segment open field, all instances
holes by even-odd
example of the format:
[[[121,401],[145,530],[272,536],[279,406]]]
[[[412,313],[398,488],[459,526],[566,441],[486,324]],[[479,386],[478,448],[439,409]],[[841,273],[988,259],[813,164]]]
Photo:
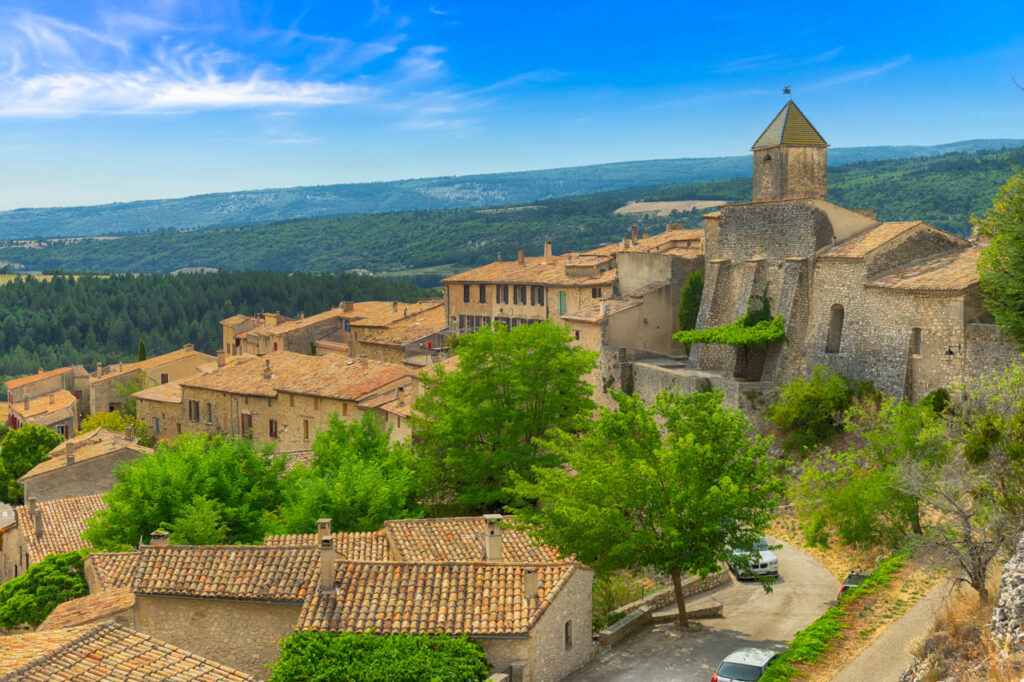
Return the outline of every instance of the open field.
[[[700,210],[720,206],[728,202],[721,200],[688,200],[684,201],[631,202],[615,210],[615,214],[623,215],[634,214],[647,214],[665,218],[675,212],[688,212],[695,209]]]

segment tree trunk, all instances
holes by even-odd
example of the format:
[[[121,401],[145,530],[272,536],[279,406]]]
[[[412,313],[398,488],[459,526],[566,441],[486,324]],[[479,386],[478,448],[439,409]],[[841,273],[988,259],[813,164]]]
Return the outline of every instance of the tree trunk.
[[[915,500],[911,514],[911,522],[913,533],[918,536],[923,536],[923,530],[920,517],[920,506]]]
[[[682,587],[681,575],[679,569],[672,569],[671,575],[678,612],[677,623],[680,629],[688,629],[688,621]]]

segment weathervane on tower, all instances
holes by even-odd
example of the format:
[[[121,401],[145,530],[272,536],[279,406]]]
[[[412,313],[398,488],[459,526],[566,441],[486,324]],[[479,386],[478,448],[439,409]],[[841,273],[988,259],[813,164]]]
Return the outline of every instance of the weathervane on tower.
[[[782,91],[784,95],[791,95],[791,85],[788,85],[783,87]]]

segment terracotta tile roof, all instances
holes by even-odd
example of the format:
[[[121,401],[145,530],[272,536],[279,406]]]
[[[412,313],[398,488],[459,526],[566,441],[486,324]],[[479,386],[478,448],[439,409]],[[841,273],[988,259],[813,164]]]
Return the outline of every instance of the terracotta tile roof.
[[[790,99],[754,144],[752,149],[756,149],[780,145],[822,146],[827,146],[826,142],[794,102]]]
[[[268,601],[301,602],[312,584],[315,589],[320,551],[307,546],[190,546],[179,545],[159,548],[141,546],[132,589],[136,594],[165,595]]]
[[[103,428],[97,428],[85,434],[80,435],[65,441],[48,453],[48,458],[34,467],[21,477],[19,481],[41,474],[47,473],[67,467],[67,453],[69,448],[73,448],[74,459],[76,463],[128,450],[141,454],[153,452],[153,450],[126,439],[123,434]]]
[[[332,350],[342,354],[348,355],[350,350],[350,345],[347,343],[325,339],[320,339],[315,342],[317,348],[323,348]]]
[[[140,557],[138,550],[129,552],[105,553],[94,552],[85,559],[86,563],[91,566],[97,582],[96,589],[101,590],[109,590],[131,586]]]
[[[412,314],[407,318],[391,323],[385,329],[360,340],[365,343],[393,346],[404,346],[431,335],[445,331],[447,327],[447,320],[444,306],[440,303],[425,311],[416,314]]]
[[[135,602],[135,595],[125,586],[117,589],[103,591],[59,604],[39,627],[37,631],[51,630],[78,626],[109,619],[132,608]]]
[[[371,630],[380,634],[442,632],[450,634],[486,635],[526,635],[577,568],[574,563],[537,564],[539,589],[537,597],[528,600],[524,594],[524,576],[527,565],[473,562],[459,563],[411,563],[339,562],[336,571],[337,589],[327,594],[312,590],[300,616],[298,629],[340,632],[365,632]]]
[[[910,291],[952,292],[959,291],[978,284],[977,264],[980,248],[971,247],[919,261],[899,270],[884,275],[868,283],[866,286]]]
[[[658,252],[687,259],[695,259],[704,255],[704,251],[703,248],[671,248]]]
[[[481,561],[484,557],[484,539],[486,532],[486,521],[480,517],[390,520],[385,522],[384,529],[393,540],[394,559],[402,561]],[[529,535],[513,527],[505,526],[503,530],[503,560],[509,562],[549,562],[562,560],[556,549],[535,543]]]
[[[921,225],[929,226],[922,221],[912,221],[886,222],[863,231],[828,248],[819,254],[819,258],[835,258],[858,259],[863,258],[876,249],[898,237]]]
[[[277,351],[263,357],[264,362],[251,362],[223,368],[216,372],[182,380],[182,386],[236,394],[274,397],[283,392],[346,400],[359,400],[382,389],[389,384],[413,376],[413,371],[405,366],[366,359],[353,359],[333,354],[313,356],[285,351]],[[264,377],[265,362],[270,362],[271,378]]]
[[[344,532],[332,534],[335,548],[341,559],[352,561],[387,561],[391,559],[387,536],[382,530],[370,532]],[[318,547],[317,536],[314,532],[307,534],[277,535],[267,536],[264,540],[265,546],[286,547],[306,547],[313,548]]]
[[[219,323],[222,325],[229,326],[233,326],[246,321],[251,320],[255,321],[256,318],[249,316],[240,314],[236,314],[224,319]]]
[[[387,327],[404,319],[427,311],[443,305],[443,299],[433,298],[435,299],[424,299],[416,303],[408,304],[399,302],[395,303],[383,303],[380,308],[373,309],[367,308],[357,316],[352,317],[351,327]]]
[[[87,371],[79,364],[74,366],[67,366],[37,373],[9,380],[4,383],[8,389],[18,388],[35,382],[41,380],[46,379],[66,373],[70,372],[76,376],[88,376]]]
[[[36,536],[36,528],[26,505],[16,507],[17,525],[21,533],[21,537],[29,552],[31,562],[35,563],[50,554],[67,552],[90,547],[81,537],[81,533],[86,529],[85,521],[97,511],[106,507],[101,495],[97,494],[46,501],[37,504],[42,519],[43,533],[41,538]]]
[[[303,450],[299,451],[296,451],[278,454],[284,454],[287,459],[286,464],[286,470],[289,471],[295,467],[301,465],[310,466],[313,462],[315,458],[315,453],[311,450]]]
[[[345,317],[351,316],[351,313],[345,313],[339,308],[332,308],[332,309],[316,314],[288,321],[275,325],[263,328],[265,331],[272,335],[278,336],[283,335],[312,326],[335,319],[341,319]]]
[[[709,218],[716,219],[721,217],[721,211],[719,210],[714,211],[703,214],[702,218]]]
[[[565,269],[568,257],[564,254],[547,259],[540,257],[525,258],[523,266],[515,260],[494,262],[444,279],[443,283],[493,283],[526,284],[583,287],[611,284],[615,281],[615,269],[588,276],[574,276],[566,274]]]
[[[9,405],[9,409],[20,416],[26,421],[44,426],[75,416],[77,400],[71,392],[63,389],[55,392],[35,397],[29,399],[27,409],[23,400]]]
[[[175,380],[167,383],[153,386],[133,393],[132,396],[138,400],[146,400],[171,404],[180,404],[182,401],[182,393],[181,380]]]
[[[208,361],[215,361],[215,357],[187,347],[137,362],[121,364],[120,368],[108,373],[106,370],[111,368],[105,368],[102,377],[91,377],[89,382],[107,381],[113,378],[122,377],[127,374],[142,370],[154,369],[167,364],[191,357],[202,358]]]
[[[641,305],[643,303],[638,300],[614,300],[610,299],[588,305],[576,310],[573,313],[561,316],[563,320],[591,323],[597,323],[608,317],[612,316],[618,313]]]
[[[0,674],[5,673],[0,680],[22,680],[28,682],[60,680],[171,681],[202,681],[211,682],[215,680],[254,681],[253,677],[112,622],[96,625],[29,633],[0,639]]]

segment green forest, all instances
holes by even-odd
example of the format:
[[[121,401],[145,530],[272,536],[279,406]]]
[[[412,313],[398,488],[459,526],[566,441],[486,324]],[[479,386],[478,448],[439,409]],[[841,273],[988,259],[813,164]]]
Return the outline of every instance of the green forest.
[[[159,233],[38,248],[0,248],[0,261],[12,261],[29,269],[104,272],[166,272],[189,266],[203,266],[222,269],[333,272],[363,269],[378,273],[447,266],[452,271],[491,262],[499,251],[509,258],[521,246],[531,255],[540,254],[545,240],[551,239],[556,253],[591,248],[623,237],[633,222],[639,222],[642,230],[660,231],[670,219],[698,227],[702,224],[696,211],[666,218],[613,214],[615,209],[632,200],[724,199],[731,202],[750,200],[751,179],[737,179],[626,189],[489,209],[462,208],[305,219],[239,228]],[[998,151],[954,153],[936,157],[863,162],[830,168],[829,200],[847,207],[876,209],[881,220],[921,219],[963,236],[969,233],[969,215],[986,210],[998,188],[1024,160],[1024,147]],[[437,284],[437,274],[427,272],[414,281],[429,286]]]
[[[0,326],[0,380],[68,364],[84,364],[89,370],[98,361],[103,363],[136,360],[139,340],[144,340],[149,356],[174,350],[189,342],[211,355],[221,346],[220,320],[236,313],[249,314],[273,310],[295,316],[301,311],[315,314],[343,301],[380,300],[414,301],[428,292],[406,282],[349,274],[293,274],[248,271],[171,275],[54,277],[50,282],[22,277],[0,287],[0,310],[5,311]]]

